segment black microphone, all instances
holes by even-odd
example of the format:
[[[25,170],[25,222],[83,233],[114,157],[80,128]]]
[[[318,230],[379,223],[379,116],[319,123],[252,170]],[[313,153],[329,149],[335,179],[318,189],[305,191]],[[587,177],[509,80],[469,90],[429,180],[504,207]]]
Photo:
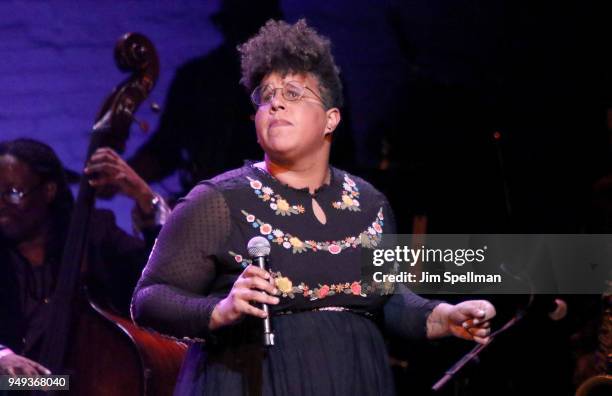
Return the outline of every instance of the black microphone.
[[[267,257],[270,255],[271,247],[269,242],[265,237],[257,236],[250,239],[247,245],[248,254],[259,267],[260,268],[267,271]],[[267,304],[262,303],[262,308],[267,315],[263,323],[263,341],[265,346],[270,346],[274,345],[274,336],[271,325],[269,308]]]

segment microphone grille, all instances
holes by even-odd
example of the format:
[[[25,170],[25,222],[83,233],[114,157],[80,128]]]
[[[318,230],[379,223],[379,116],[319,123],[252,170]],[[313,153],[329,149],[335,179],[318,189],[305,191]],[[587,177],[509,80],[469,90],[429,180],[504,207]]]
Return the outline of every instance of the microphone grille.
[[[267,256],[270,254],[271,248],[269,241],[265,238],[261,236],[256,236],[249,240],[247,247],[248,253],[250,257],[254,258]]]

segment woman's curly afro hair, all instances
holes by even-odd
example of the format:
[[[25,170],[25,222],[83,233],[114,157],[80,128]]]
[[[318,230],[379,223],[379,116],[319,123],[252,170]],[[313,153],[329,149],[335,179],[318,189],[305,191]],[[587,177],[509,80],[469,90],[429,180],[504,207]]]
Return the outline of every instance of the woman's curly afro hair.
[[[266,75],[276,71],[280,75],[310,73],[317,78],[324,103],[326,108],[341,107],[343,102],[342,91],[342,86],[339,76],[339,69],[335,63],[331,51],[331,43],[327,38],[318,34],[313,28],[309,27],[304,19],[300,20],[292,25],[282,21],[269,20],[259,31],[257,35],[238,47],[241,57],[242,78],[241,82],[250,92],[256,87]]]

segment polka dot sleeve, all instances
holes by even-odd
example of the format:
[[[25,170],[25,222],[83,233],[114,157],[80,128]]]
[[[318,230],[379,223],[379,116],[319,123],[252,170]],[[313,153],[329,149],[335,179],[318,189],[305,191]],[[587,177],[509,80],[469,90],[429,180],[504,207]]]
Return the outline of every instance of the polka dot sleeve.
[[[208,325],[212,311],[222,297],[209,295],[216,277],[216,268],[215,255],[230,235],[230,215],[228,206],[222,194],[209,184],[202,183],[195,187],[186,197],[181,200],[162,229],[133,295],[131,311],[133,319],[140,326],[152,328],[164,334],[177,338],[205,339],[209,334]]]

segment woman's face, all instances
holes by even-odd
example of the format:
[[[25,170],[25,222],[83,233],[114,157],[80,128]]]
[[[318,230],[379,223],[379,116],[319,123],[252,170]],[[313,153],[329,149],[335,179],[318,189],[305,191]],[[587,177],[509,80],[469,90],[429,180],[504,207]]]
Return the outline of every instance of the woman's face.
[[[331,135],[340,119],[339,111],[335,108],[326,110],[321,100],[321,92],[316,78],[309,74],[288,74],[283,77],[277,73],[272,73],[264,77],[260,85],[264,86],[269,85],[273,90],[273,97],[269,103],[259,106],[255,118],[258,141],[263,150],[271,159],[281,162],[292,162],[319,155],[329,149]],[[280,88],[284,87],[287,82],[294,82],[303,87],[307,87],[302,98],[296,101],[289,101],[284,98]]]

